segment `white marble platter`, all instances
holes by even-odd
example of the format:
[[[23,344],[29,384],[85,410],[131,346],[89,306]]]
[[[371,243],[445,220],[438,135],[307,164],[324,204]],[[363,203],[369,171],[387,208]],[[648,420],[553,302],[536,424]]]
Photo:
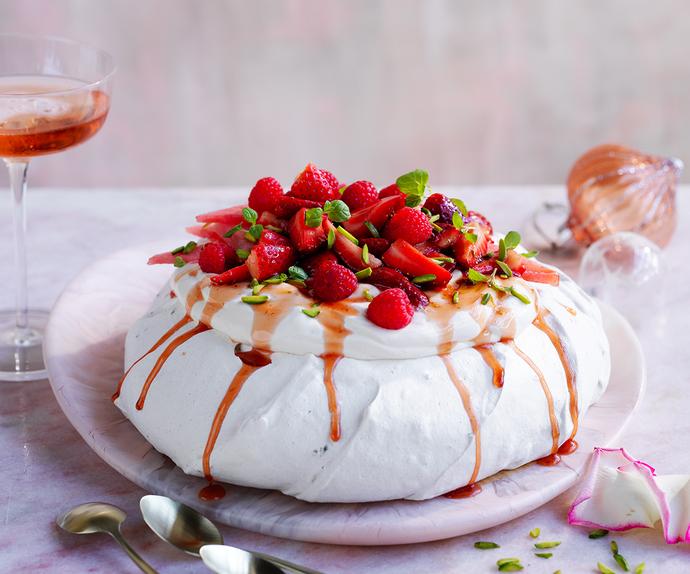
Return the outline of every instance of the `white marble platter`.
[[[91,265],[71,282],[55,305],[47,331],[45,352],[52,388],[63,411],[90,447],[118,472],[148,491],[168,495],[202,511],[212,519],[236,527],[290,539],[335,544],[378,545],[414,543],[454,537],[501,524],[537,508],[569,488],[581,474],[594,446],[608,446],[615,441],[640,401],[646,380],[643,354],[631,328],[617,312],[603,306],[605,325],[610,342],[613,362],[611,383],[601,400],[584,417],[577,437],[581,448],[553,468],[529,464],[515,470],[502,472],[482,481],[482,492],[473,498],[458,500],[439,498],[421,502],[405,501],[359,504],[319,504],[303,502],[277,492],[230,486],[224,499],[214,502],[202,502],[197,496],[206,481],[183,474],[169,459],[155,450],[109,400],[123,371],[123,351],[125,331],[146,309],[172,270],[168,267],[146,267],[147,256],[161,250],[159,245],[147,245],[116,253]]]

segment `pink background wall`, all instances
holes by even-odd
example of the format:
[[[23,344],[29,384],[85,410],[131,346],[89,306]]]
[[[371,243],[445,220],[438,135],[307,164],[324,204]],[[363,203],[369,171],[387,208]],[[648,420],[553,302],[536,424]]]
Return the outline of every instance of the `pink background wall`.
[[[0,0],[0,30],[67,36],[103,47],[114,55],[119,67],[111,116],[101,135],[81,148],[34,162],[32,183],[57,186],[221,185],[249,183],[270,173],[288,182],[309,159],[332,169],[343,180],[366,177],[382,185],[409,168],[426,167],[436,184],[562,183],[573,160],[586,148],[605,141],[616,141],[660,153],[690,158],[690,122],[689,91],[690,21],[685,0],[549,0],[476,2],[453,0],[224,0]]]

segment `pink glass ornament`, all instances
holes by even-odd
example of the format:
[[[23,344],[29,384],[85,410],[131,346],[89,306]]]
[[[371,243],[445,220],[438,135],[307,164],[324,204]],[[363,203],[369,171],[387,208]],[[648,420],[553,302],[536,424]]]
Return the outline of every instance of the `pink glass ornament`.
[[[643,235],[662,247],[669,243],[676,226],[676,188],[683,165],[681,160],[650,155],[620,145],[606,144],[590,149],[575,162],[568,177],[567,184],[570,213],[567,223],[574,239],[580,244],[588,245],[602,237],[619,231],[631,231]]]

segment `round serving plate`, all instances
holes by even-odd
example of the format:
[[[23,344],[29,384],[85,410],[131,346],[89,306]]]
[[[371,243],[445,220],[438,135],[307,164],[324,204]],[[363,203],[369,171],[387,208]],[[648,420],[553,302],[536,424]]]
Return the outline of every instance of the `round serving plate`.
[[[607,446],[615,441],[637,406],[645,384],[645,363],[639,343],[629,324],[613,309],[601,304],[605,327],[611,346],[612,368],[610,384],[600,401],[591,407],[581,422],[577,439],[581,447],[574,454],[565,456],[560,464],[549,467],[529,464],[515,470],[504,471],[482,481],[482,492],[472,498],[451,500],[441,497],[425,501],[397,501],[351,504],[324,504],[304,502],[276,492],[229,485],[223,500],[206,502],[198,499],[198,491],[207,483],[202,479],[185,475],[165,456],[157,452],[109,400],[123,371],[124,340],[127,329],[146,311],[158,291],[171,274],[170,266],[146,266],[147,256],[160,250],[160,245],[147,245],[118,252],[93,264],[72,281],[55,305],[46,331],[45,356],[52,387],[63,412],[92,449],[118,472],[148,491],[172,497],[205,513],[211,519],[236,527],[290,539],[334,544],[379,545],[413,543],[442,539],[474,532],[506,522],[537,508],[572,486],[582,473],[594,446]]]

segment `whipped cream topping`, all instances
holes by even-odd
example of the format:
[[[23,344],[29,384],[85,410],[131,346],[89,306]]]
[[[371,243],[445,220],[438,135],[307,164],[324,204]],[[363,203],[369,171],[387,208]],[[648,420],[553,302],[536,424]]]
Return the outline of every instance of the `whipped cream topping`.
[[[514,277],[505,284],[513,284],[532,300],[528,305],[511,296],[498,298],[496,307],[480,304],[483,293],[493,291],[485,285],[464,289],[461,301],[455,306],[450,299],[455,289],[431,293],[428,308],[414,314],[411,324],[401,330],[385,330],[370,322],[365,315],[368,302],[364,295],[365,289],[375,296],[380,291],[372,285],[360,284],[357,290],[347,301],[334,304],[321,303],[320,308],[323,315],[344,314],[344,328],[349,332],[344,341],[343,356],[361,359],[404,359],[438,355],[440,338],[445,340],[451,349],[495,342],[517,336],[536,318],[534,286]],[[247,283],[225,286],[211,286],[208,276],[194,263],[176,271],[172,280],[172,290],[186,306],[191,317],[208,325],[233,340],[277,352],[320,355],[326,352],[323,329],[318,322],[301,312],[315,302],[301,293],[298,288],[289,284],[267,285],[260,293],[269,297],[268,303],[256,306],[246,304],[240,299],[250,293]],[[456,271],[450,285],[454,285],[461,273]]]

